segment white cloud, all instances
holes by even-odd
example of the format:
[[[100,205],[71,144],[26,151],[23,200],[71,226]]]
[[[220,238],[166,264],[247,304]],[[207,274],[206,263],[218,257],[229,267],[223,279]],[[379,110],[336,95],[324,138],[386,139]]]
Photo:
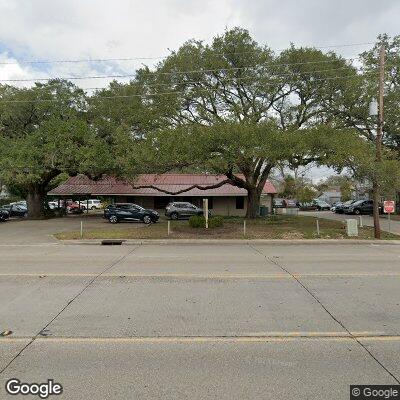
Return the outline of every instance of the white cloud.
[[[168,49],[176,49],[190,38],[209,40],[226,29],[238,26],[249,29],[256,40],[275,49],[285,48],[292,42],[298,45],[313,45],[318,46],[359,42],[373,42],[379,33],[399,34],[400,1],[396,0],[302,0],[193,0],[0,0],[0,60],[11,62],[18,60],[36,59],[47,60],[144,57],[153,57],[168,54]],[[118,63],[79,63],[0,65],[0,79],[23,79],[39,77],[63,77],[133,73],[143,63],[150,64],[157,61],[130,61]],[[99,87],[107,84],[108,79],[75,81],[82,87]],[[350,57],[365,49],[365,46],[337,49],[344,55]],[[313,169],[310,176],[316,180],[332,173],[331,170]]]
[[[7,53],[2,53],[0,56],[0,80],[23,79],[29,79],[32,73],[29,69],[19,64],[15,64],[17,60],[8,56]],[[11,84],[15,86],[26,86],[26,84],[22,82],[3,82],[6,83]]]
[[[332,1],[310,0],[305,1],[283,0],[278,3],[274,0],[167,0],[112,0],[37,0],[33,1],[13,0],[0,0],[0,13],[2,20],[0,27],[0,52],[5,48],[11,56],[20,59],[65,59],[151,57],[169,54],[167,49],[175,49],[190,38],[209,40],[226,29],[238,25],[249,29],[258,41],[279,49],[285,47],[290,43],[317,45],[356,42],[369,42],[374,40],[377,34],[385,31],[393,35],[397,33],[397,22],[400,15],[400,3],[396,0],[385,0],[378,2],[371,0],[340,0]],[[141,64],[152,62],[139,60],[112,64],[58,64],[37,66],[1,67],[2,73],[8,76],[22,76],[25,70],[31,77],[54,76],[71,76],[119,72],[133,73]],[[81,86],[92,87],[108,81],[92,81],[80,82]],[[353,55],[363,48],[350,48],[341,50]]]

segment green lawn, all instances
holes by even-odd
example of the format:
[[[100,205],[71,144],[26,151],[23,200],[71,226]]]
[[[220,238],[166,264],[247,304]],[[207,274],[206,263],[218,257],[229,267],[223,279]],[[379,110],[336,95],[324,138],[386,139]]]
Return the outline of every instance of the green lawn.
[[[316,218],[309,216],[284,216],[279,215],[266,218],[246,221],[246,236],[243,231],[243,219],[230,217],[224,219],[224,223],[222,227],[210,229],[200,228],[191,228],[187,221],[171,221],[171,235],[167,235],[167,223],[164,219],[157,223],[149,226],[125,223],[121,223],[117,225],[107,224],[101,228],[84,231],[83,239],[164,239],[168,238],[177,239],[262,239],[343,239],[347,238],[343,222],[323,219],[319,219],[320,237],[316,231]],[[55,233],[55,237],[62,240],[81,238],[79,231]],[[373,228],[366,227],[359,229],[359,239],[373,239]],[[383,239],[400,239],[397,235],[383,233]]]

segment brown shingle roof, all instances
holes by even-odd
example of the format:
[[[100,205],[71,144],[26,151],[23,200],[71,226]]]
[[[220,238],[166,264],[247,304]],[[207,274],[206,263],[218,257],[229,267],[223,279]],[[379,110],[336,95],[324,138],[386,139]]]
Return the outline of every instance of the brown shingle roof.
[[[196,184],[203,186],[215,185],[227,178],[223,175],[197,174],[144,174],[138,176],[134,183],[135,186],[148,185],[154,185],[162,191],[156,190],[152,188],[135,188],[129,183],[110,176],[106,176],[96,182],[83,175],[71,177],[64,183],[49,192],[48,194],[57,196],[74,195],[96,195],[100,196],[117,195],[146,196],[170,196],[162,192],[163,189],[172,192],[176,192]],[[214,189],[202,190],[196,188],[180,194],[179,196],[243,196],[247,194],[246,190],[227,184],[222,186]],[[276,189],[268,180],[264,187],[263,194],[276,194]]]

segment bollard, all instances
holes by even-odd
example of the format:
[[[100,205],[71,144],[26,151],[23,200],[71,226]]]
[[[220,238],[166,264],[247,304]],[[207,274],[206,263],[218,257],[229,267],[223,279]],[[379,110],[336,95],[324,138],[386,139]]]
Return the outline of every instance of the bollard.
[[[246,236],[246,220],[244,220],[243,223],[243,235]]]
[[[320,232],[319,221],[317,218],[316,222],[317,232],[317,236],[320,236]]]
[[[83,221],[80,221],[80,237],[83,238]]]
[[[167,223],[167,227],[168,237],[170,234],[170,222],[168,219]]]
[[[362,217],[360,214],[359,219],[360,227],[363,227],[363,222]]]

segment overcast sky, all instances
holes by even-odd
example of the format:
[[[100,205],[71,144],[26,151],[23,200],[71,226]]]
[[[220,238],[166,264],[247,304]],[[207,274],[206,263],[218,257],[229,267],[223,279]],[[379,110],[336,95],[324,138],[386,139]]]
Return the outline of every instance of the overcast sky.
[[[23,60],[58,60],[112,58],[161,57],[168,54],[168,49],[177,49],[182,43],[191,38],[201,39],[208,41],[228,28],[239,26],[247,29],[257,41],[274,49],[286,48],[292,41],[295,45],[327,46],[356,43],[373,42],[379,33],[387,33],[392,36],[400,33],[400,0],[198,0],[0,0],[0,63],[19,62]],[[26,79],[38,77],[65,77],[133,73],[141,63],[153,63],[145,60],[106,63],[0,64],[0,79]],[[370,46],[343,47],[336,50],[347,57],[353,56]],[[105,86],[107,79],[78,81],[83,88]]]

